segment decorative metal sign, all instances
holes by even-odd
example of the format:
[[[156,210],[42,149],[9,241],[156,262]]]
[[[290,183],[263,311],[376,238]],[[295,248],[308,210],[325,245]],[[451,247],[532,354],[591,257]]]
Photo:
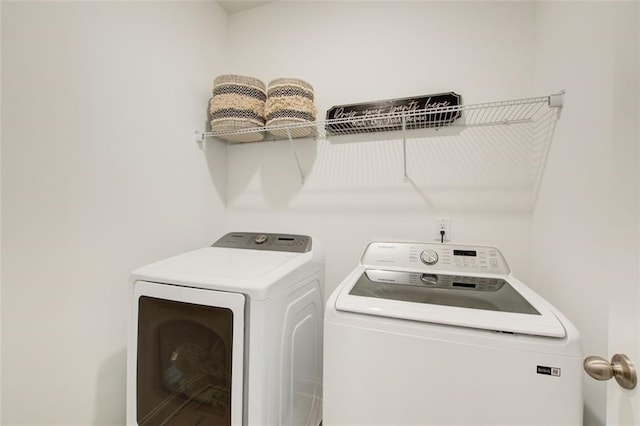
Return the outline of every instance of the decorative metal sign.
[[[327,111],[326,118],[328,122],[325,127],[327,132],[335,134],[363,133],[402,130],[403,116],[406,128],[415,128],[438,127],[450,124],[460,117],[460,110],[453,108],[460,105],[461,96],[452,92],[415,97],[404,98],[364,103],[334,106]]]

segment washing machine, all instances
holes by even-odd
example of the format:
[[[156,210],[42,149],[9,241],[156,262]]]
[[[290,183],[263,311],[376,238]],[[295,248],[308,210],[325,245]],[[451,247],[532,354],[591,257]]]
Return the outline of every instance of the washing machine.
[[[234,232],[225,235],[211,246],[186,253],[139,268],[132,273],[133,299],[127,365],[127,424],[132,425],[303,425],[316,426],[321,422],[322,402],[322,349],[324,260],[316,240],[304,235]]]
[[[340,425],[581,425],[583,408],[582,391],[582,350],[578,331],[565,316],[514,276],[501,252],[496,247],[405,242],[371,242],[366,248],[357,267],[338,285],[326,304],[324,327],[324,422],[325,426]]]

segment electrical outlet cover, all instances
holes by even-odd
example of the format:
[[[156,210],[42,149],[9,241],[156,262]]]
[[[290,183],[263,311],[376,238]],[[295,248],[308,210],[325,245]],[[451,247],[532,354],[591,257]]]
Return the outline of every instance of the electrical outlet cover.
[[[444,242],[451,240],[451,219],[447,217],[436,217],[435,220],[435,234],[436,232],[435,240]],[[441,235],[441,231],[445,232],[443,239]]]

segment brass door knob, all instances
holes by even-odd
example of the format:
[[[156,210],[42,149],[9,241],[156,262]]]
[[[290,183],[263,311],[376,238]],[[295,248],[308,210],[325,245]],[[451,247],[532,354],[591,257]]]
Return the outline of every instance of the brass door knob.
[[[603,358],[596,356],[590,356],[585,359],[583,365],[585,371],[593,378],[597,380],[608,380],[614,377],[620,386],[626,389],[634,389],[637,384],[637,375],[635,366],[628,356],[621,354],[615,354],[610,362]]]

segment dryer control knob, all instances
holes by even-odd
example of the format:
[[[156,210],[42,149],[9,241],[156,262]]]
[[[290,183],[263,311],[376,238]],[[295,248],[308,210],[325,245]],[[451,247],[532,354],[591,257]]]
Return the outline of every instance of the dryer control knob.
[[[261,244],[265,243],[268,239],[269,238],[265,235],[258,235],[254,238],[254,242],[257,244]]]
[[[427,265],[433,265],[437,263],[439,258],[437,253],[436,251],[431,249],[426,249],[428,250],[425,250],[421,253],[420,258],[423,263]]]

